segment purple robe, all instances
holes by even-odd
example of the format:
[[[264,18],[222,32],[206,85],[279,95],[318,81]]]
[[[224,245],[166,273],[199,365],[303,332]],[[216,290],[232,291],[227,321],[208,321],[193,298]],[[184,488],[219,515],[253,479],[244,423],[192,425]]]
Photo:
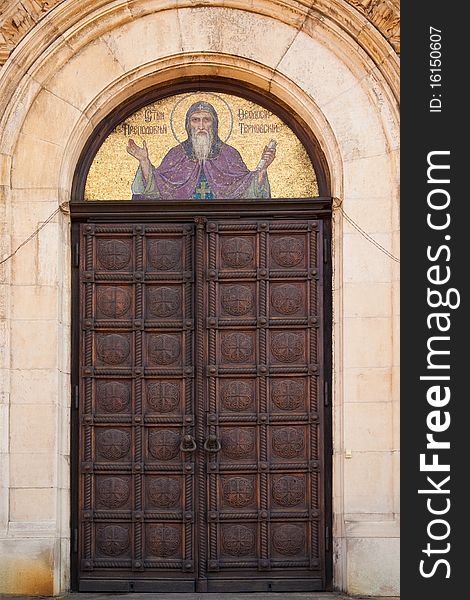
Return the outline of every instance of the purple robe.
[[[270,198],[269,182],[266,177],[262,184],[258,184],[258,171],[249,171],[237,149],[222,142],[216,157],[206,159],[203,163],[199,161],[188,157],[182,144],[170,149],[158,167],[153,166],[148,182],[144,179],[140,165],[132,187],[133,195],[170,200],[192,199],[203,168],[210,189],[215,199],[262,198]]]

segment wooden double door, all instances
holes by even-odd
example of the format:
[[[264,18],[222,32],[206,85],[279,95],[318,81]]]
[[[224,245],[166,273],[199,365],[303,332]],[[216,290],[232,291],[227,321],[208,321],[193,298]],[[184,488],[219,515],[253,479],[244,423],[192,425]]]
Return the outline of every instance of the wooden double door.
[[[80,225],[79,285],[80,289],[77,392],[76,537],[73,555],[79,591],[265,591],[326,589],[329,551],[329,488],[325,436],[326,418],[323,288],[324,268],[322,219],[213,219],[200,217],[190,222],[137,223],[133,224],[85,223]]]

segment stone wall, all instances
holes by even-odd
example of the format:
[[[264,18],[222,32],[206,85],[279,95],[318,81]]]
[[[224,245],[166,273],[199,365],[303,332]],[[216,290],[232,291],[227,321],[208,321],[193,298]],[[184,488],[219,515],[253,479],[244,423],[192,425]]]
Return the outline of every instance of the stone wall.
[[[167,85],[176,78],[196,75],[231,78],[269,93],[300,115],[320,144],[328,161],[336,203],[392,254],[398,254],[398,68],[396,51],[376,28],[370,26],[364,12],[341,0],[322,0],[312,3],[268,0],[190,3],[158,0],[64,0],[42,16],[16,46],[0,73],[0,255],[6,257],[60,206],[64,207],[40,232],[0,267],[1,364],[0,497],[0,592],[44,595],[61,592],[69,587],[70,450],[70,254],[69,221],[66,208],[79,155],[96,124],[127,97],[154,85]],[[334,420],[334,586],[356,594],[391,595],[398,594],[398,442],[398,265],[363,238],[336,210],[334,217],[334,270],[333,295],[334,381],[333,392]]]

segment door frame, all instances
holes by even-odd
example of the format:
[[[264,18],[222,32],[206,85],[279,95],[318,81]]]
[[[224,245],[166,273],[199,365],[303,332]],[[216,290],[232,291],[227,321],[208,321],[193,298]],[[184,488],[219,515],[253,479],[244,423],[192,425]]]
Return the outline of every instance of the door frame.
[[[79,405],[78,401],[79,367],[79,335],[80,313],[79,282],[79,228],[81,223],[109,223],[166,222],[173,221],[193,223],[197,216],[213,219],[226,218],[230,219],[255,217],[277,219],[289,218],[320,219],[324,222],[324,279],[323,283],[324,329],[323,344],[325,393],[324,420],[324,493],[325,519],[325,591],[331,590],[333,573],[332,542],[332,406],[331,398],[332,382],[332,276],[331,229],[332,197],[318,197],[313,199],[235,200],[221,203],[216,201],[202,202],[193,200],[173,202],[107,202],[101,201],[71,204],[72,230],[72,351],[71,388],[72,392],[71,411],[71,541],[70,549],[71,567],[71,590],[78,591],[78,545],[79,477]]]

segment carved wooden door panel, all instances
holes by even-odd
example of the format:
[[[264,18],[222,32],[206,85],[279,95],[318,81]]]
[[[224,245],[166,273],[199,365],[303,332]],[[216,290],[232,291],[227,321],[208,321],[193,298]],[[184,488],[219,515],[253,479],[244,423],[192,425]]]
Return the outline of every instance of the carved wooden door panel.
[[[80,304],[78,418],[77,580],[81,591],[215,591],[312,590],[325,588],[325,489],[323,311],[323,222],[319,220],[209,220],[197,217],[193,223],[89,224],[80,225]]]
[[[155,578],[160,581],[159,590],[186,591],[194,590],[194,490],[193,321],[193,225],[85,225],[81,226],[80,280],[81,292],[80,339],[81,353],[80,396],[78,545],[80,590],[155,590]]]
[[[208,221],[206,252],[206,330],[207,374],[204,393],[207,403],[207,571],[210,591],[222,591],[228,578],[233,590],[267,590],[324,589],[325,575],[324,552],[325,526],[323,466],[323,354],[322,350],[323,250],[321,221],[239,221]]]

